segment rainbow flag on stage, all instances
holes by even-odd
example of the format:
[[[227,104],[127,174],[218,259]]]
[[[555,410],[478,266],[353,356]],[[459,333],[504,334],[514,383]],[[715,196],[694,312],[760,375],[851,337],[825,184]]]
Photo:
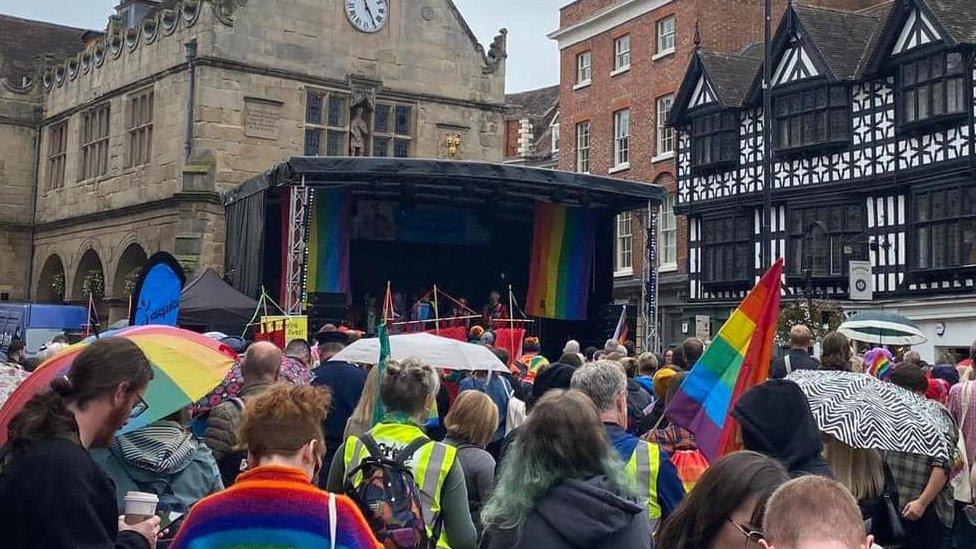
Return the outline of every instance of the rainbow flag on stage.
[[[526,302],[526,312],[533,316],[565,320],[586,320],[589,288],[592,275],[597,217],[595,213],[584,208],[569,207],[565,205],[542,202],[536,202],[528,294]]]
[[[308,242],[307,293],[350,293],[349,273],[351,220],[350,218],[351,204],[348,194],[344,189],[322,189],[314,192]]]
[[[676,424],[693,432],[699,448],[710,463],[735,448],[735,422],[729,413],[743,393],[754,385],[764,382],[768,377],[781,296],[780,285],[784,260],[778,259],[739,305],[722,327],[712,342],[690,371],[666,411],[667,416]]]
[[[885,348],[880,347],[878,348],[873,348],[866,352],[864,358],[865,368],[867,373],[878,379],[885,380],[889,377],[893,369],[893,355]]]

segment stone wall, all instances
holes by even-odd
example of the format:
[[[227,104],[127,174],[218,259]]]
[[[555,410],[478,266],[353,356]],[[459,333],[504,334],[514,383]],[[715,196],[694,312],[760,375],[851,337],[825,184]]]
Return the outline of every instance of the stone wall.
[[[39,98],[38,94],[20,94],[11,92],[0,87],[0,168],[0,202],[3,206],[0,216],[0,295],[5,294],[12,300],[24,299],[26,295],[24,286],[27,278],[27,262],[32,193],[34,174],[36,132],[34,128],[35,107]]]

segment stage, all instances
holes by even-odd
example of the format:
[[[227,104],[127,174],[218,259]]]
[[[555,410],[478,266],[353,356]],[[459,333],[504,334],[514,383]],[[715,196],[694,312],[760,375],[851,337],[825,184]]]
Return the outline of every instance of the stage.
[[[616,319],[607,314],[612,298],[613,219],[619,212],[643,209],[656,212],[666,192],[657,185],[575,173],[490,163],[360,157],[295,157],[224,195],[227,217],[226,274],[231,284],[247,295],[257,296],[263,288],[292,313],[308,312],[312,329],[326,321],[360,322],[369,297],[381,301],[388,280],[407,308],[436,284],[443,292],[467,300],[478,313],[492,290],[507,296],[510,285],[519,310],[536,311],[527,331],[541,337],[546,352],[556,355],[566,339],[575,338],[585,345],[602,343]],[[532,290],[545,285],[545,273],[533,275],[531,265],[550,252],[550,283],[548,303],[535,292],[536,303],[525,304]],[[558,217],[549,222],[565,241],[556,251],[536,249],[548,245],[538,219],[543,215]],[[441,304],[441,317],[448,316],[450,304]]]

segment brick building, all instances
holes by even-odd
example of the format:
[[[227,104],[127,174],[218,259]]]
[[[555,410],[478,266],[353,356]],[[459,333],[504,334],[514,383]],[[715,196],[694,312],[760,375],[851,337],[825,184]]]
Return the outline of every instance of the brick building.
[[[577,0],[560,9],[560,27],[548,35],[560,48],[559,100],[562,141],[559,168],[661,184],[669,190],[669,200],[658,213],[657,272],[657,341],[665,348],[695,334],[695,312],[687,309],[687,221],[682,217],[675,217],[673,209],[676,194],[674,133],[665,125],[669,109],[696,49],[736,55],[751,44],[762,43],[763,0]],[[631,325],[637,327],[636,340],[642,343],[648,334],[641,313],[652,272],[644,257],[649,212],[637,211],[618,217],[615,241],[615,302],[631,306]],[[880,0],[808,0],[804,3],[857,8],[875,4]],[[787,0],[774,0],[774,21],[778,20],[788,4]]]
[[[555,168],[558,164],[559,142],[560,134],[558,98],[559,86],[555,85],[506,95],[505,137],[504,142],[505,147],[504,162],[546,168]]]

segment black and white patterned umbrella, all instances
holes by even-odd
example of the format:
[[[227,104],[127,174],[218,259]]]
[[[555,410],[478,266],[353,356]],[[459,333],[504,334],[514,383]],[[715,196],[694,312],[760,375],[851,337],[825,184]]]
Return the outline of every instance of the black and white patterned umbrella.
[[[786,378],[798,384],[808,400],[811,410],[820,430],[855,448],[906,452],[948,459],[952,456],[949,434],[955,425],[938,403],[921,397],[892,383],[881,381],[867,374],[835,371],[796,370]]]

